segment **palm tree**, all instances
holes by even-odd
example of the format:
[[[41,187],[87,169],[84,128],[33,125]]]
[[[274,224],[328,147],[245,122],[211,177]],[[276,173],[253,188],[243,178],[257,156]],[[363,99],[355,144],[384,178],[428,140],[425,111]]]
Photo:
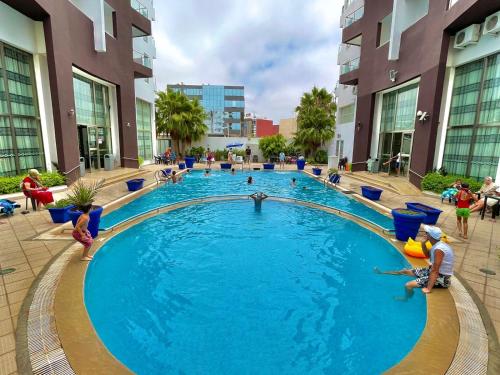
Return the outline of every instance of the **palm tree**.
[[[311,153],[315,156],[317,149],[333,138],[335,134],[335,120],[336,105],[333,94],[331,94],[324,88],[319,89],[315,86],[310,93],[304,93],[300,101],[300,105],[296,107],[298,129],[293,143],[303,149],[307,158]]]
[[[181,156],[184,152],[185,146],[191,144],[191,142],[200,140],[203,135],[209,130],[205,124],[206,114],[203,108],[197,99],[190,100],[185,94],[170,90],[157,92],[156,107],[156,127],[157,133],[169,133],[174,143],[174,150]]]

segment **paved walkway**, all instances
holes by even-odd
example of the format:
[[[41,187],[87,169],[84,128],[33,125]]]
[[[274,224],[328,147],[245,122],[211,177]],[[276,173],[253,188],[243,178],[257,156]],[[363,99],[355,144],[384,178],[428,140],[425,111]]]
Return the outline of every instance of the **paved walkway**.
[[[0,375],[17,374],[15,351],[15,332],[19,311],[32,282],[52,257],[73,242],[64,240],[42,241],[32,239],[39,234],[55,227],[50,218],[48,211],[44,210],[23,215],[17,210],[16,214],[9,218],[0,217],[0,269],[5,272],[12,268],[16,270],[0,277]],[[470,219],[470,237],[468,241],[458,240],[453,243],[457,259],[457,271],[470,285],[485,305],[498,333],[500,333],[500,222],[492,223],[488,220],[481,221],[476,214]],[[454,207],[445,203],[442,206],[440,200],[435,197],[404,195],[383,191],[381,203],[390,208],[404,206],[405,201],[416,200],[444,209],[439,222],[446,233],[456,238]],[[106,204],[128,193],[124,182],[120,182],[105,187],[98,197],[96,204]],[[363,183],[345,175],[341,185],[357,192]],[[142,176],[146,179],[146,184],[154,182],[154,171],[162,166],[145,166],[146,173]],[[483,268],[496,272],[496,275],[488,275],[479,270]],[[116,177],[122,170],[104,176]],[[62,197],[65,193],[57,193],[56,199]],[[295,170],[295,166],[287,166],[287,169]],[[20,203],[24,204],[24,198]]]

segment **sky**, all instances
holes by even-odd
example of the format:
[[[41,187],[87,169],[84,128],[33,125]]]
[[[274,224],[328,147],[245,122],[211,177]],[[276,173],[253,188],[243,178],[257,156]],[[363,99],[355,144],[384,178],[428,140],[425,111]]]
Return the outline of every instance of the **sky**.
[[[339,21],[343,0],[154,0],[156,20],[153,24],[153,35],[156,43],[157,57],[153,64],[158,90],[164,90],[169,83],[237,85],[245,85],[246,112],[252,112],[271,119],[277,124],[281,118],[292,117],[303,93],[311,90],[314,85],[333,91],[338,77],[337,55],[340,36]]]

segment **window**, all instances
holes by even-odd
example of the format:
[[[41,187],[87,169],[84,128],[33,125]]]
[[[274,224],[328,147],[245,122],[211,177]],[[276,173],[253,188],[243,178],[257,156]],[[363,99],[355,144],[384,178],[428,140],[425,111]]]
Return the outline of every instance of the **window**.
[[[44,170],[44,155],[38,109],[36,99],[36,89],[33,71],[33,60],[31,55],[4,44],[0,43],[0,151],[0,176],[9,176],[23,173],[32,168]]]
[[[101,126],[110,127],[109,96],[108,87],[74,73],[73,79],[76,119],[78,125],[93,126]]]
[[[377,47],[379,47],[389,42],[390,38],[391,29],[392,21],[392,13],[389,13],[378,25],[378,40]]]
[[[152,137],[151,114],[151,104],[145,101],[136,98],[136,123],[137,127],[138,149],[138,156],[142,157],[145,160],[152,160]]]
[[[414,129],[416,109],[417,102],[418,84],[414,84],[392,91],[383,95],[382,105],[381,128],[383,132],[388,132],[410,130]]]
[[[115,22],[115,20],[116,14],[114,10],[108,3],[104,2],[104,12],[105,32],[108,34],[113,37],[116,37]]]
[[[228,101],[229,100],[224,101],[224,107],[229,107],[244,108],[244,101],[234,101],[236,100]]]
[[[500,153],[500,53],[456,68],[444,155],[443,164],[450,173],[468,176],[479,179],[496,174]]]
[[[354,120],[355,110],[355,106],[356,105],[353,104],[339,108],[339,124],[343,124],[353,122]]]

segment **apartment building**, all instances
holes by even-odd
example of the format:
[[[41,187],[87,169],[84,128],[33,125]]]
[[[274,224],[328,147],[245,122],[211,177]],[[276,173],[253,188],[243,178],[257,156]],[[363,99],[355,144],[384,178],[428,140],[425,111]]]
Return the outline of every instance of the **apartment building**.
[[[500,176],[500,85],[500,44],[497,39],[500,32],[500,2],[485,0],[373,0],[357,3],[343,18],[342,43],[358,47],[360,51],[359,61],[351,60],[342,65],[339,80],[340,85],[350,86],[357,94],[354,124],[353,170],[363,170],[368,156],[377,157],[381,160],[381,169],[390,172],[391,164],[383,165],[390,157],[400,154],[401,173],[418,187],[424,175],[434,168],[445,167],[449,173],[469,176],[479,179],[488,175],[498,180]]]
[[[56,167],[72,181],[80,176],[80,159],[89,171],[103,169],[105,157],[114,160],[116,166],[137,167],[139,156],[147,160],[152,158],[154,129],[154,86],[151,60],[154,56],[154,45],[151,37],[151,21],[155,15],[151,0],[62,0],[58,1],[42,0],[2,0],[0,5],[0,145],[4,151],[0,157],[0,175],[13,175],[25,173],[30,167],[50,171]]]

